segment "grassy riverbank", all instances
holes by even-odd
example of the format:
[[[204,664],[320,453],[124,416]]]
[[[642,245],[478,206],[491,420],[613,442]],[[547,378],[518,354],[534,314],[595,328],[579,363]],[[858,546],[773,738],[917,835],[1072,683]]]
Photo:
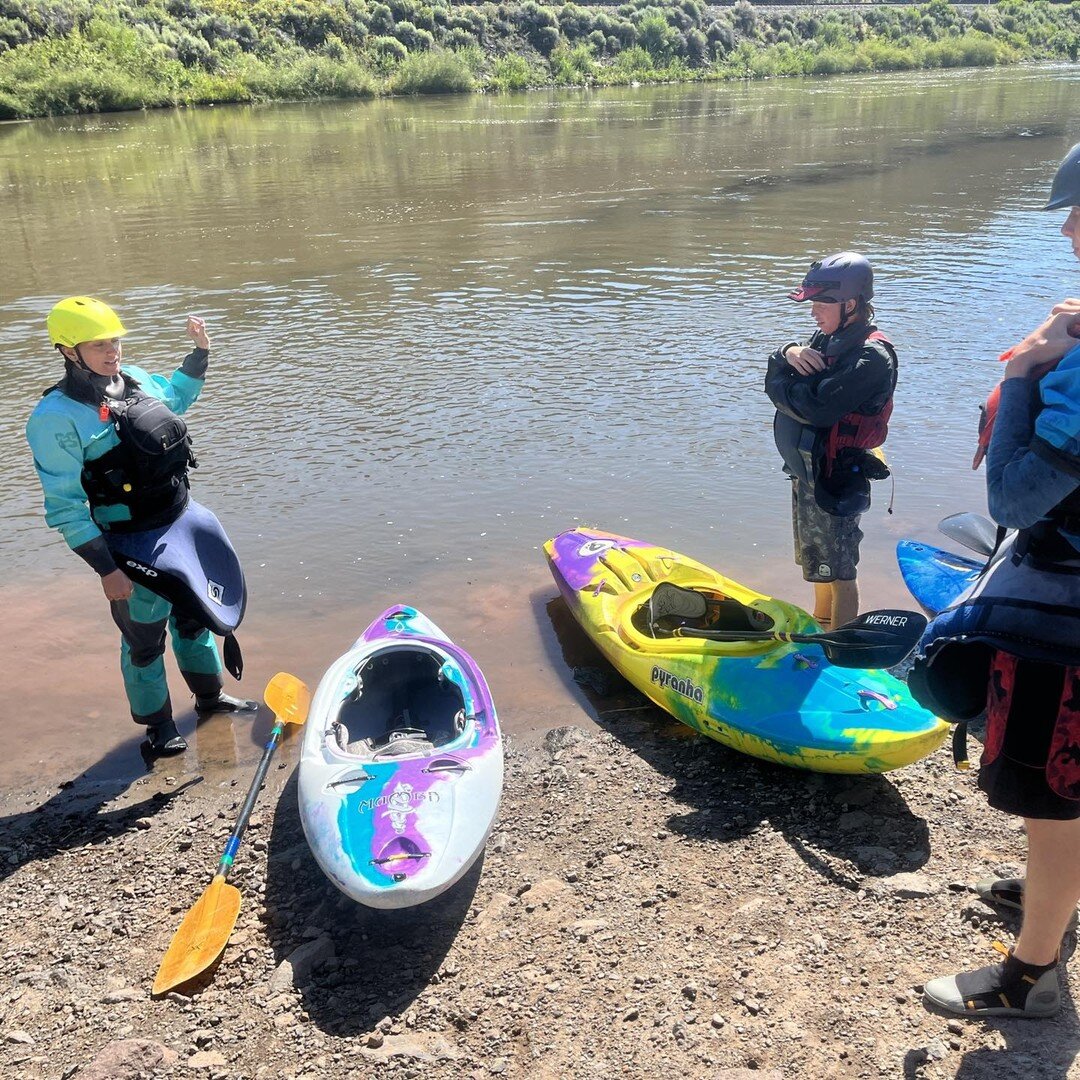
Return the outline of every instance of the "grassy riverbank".
[[[728,7],[707,7],[698,0],[639,0],[619,6],[541,5],[530,0],[470,5],[405,0],[0,0],[0,119],[218,102],[518,89],[547,85],[607,85],[995,65],[1047,59],[1076,60],[1080,47],[1080,3],[1005,2],[961,9],[939,0],[920,5],[847,8],[823,5],[757,9],[745,0]]]

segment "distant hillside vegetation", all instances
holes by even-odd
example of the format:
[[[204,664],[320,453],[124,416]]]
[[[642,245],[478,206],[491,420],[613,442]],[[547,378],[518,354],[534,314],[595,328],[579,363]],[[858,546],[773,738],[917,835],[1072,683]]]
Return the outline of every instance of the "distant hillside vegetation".
[[[1005,2],[959,8],[941,0],[919,5],[796,5],[759,10],[746,0],[724,7],[707,7],[698,0],[639,0],[617,6],[522,3],[449,4],[443,0],[137,0],[0,0],[0,119],[221,102],[491,90],[507,91],[539,86],[608,85],[666,81],[714,80],[1006,64],[1049,59],[1075,61],[1080,47],[1080,3]]]

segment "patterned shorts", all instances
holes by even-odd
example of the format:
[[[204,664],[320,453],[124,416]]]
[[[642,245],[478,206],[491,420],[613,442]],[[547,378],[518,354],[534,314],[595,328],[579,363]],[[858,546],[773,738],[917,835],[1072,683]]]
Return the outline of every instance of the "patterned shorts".
[[[804,579],[809,582],[824,583],[840,580],[855,580],[859,555],[859,545],[864,535],[859,527],[861,515],[835,516],[828,513],[817,504],[812,488],[796,479],[792,483],[792,516],[795,562],[802,568]]]
[[[996,651],[991,663],[987,703],[987,731],[979,775],[979,786],[988,794],[990,805],[1003,812],[1036,819],[1070,820],[1080,818],[1080,669],[1024,660]]]

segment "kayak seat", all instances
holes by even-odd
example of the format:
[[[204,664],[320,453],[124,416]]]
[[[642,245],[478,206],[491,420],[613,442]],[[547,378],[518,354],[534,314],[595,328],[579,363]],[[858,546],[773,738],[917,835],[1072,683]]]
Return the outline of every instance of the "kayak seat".
[[[426,648],[405,646],[382,650],[369,658],[356,673],[356,686],[341,703],[333,727],[338,747],[348,753],[370,758],[401,756],[428,751],[457,737],[464,728],[465,704],[460,688],[440,674],[444,658]]]
[[[726,631],[758,631],[771,629],[775,622],[766,613],[743,604],[732,598],[717,595],[711,596],[699,591],[678,586],[668,582],[660,582],[653,591],[648,602],[639,609],[633,620],[638,629],[653,636],[670,636],[677,628]]]

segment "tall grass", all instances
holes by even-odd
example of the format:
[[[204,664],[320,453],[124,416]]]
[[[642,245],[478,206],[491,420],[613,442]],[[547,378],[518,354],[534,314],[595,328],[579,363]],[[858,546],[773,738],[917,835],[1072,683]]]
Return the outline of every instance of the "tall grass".
[[[409,55],[403,60],[389,80],[389,88],[395,94],[427,94],[468,92],[474,88],[474,78],[467,59],[456,52],[448,50],[435,50]]]

